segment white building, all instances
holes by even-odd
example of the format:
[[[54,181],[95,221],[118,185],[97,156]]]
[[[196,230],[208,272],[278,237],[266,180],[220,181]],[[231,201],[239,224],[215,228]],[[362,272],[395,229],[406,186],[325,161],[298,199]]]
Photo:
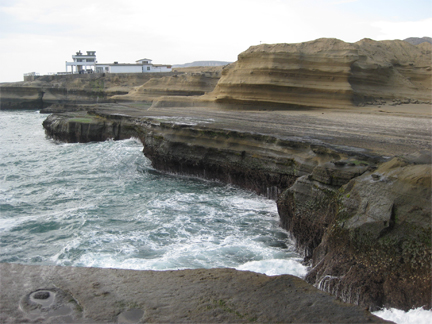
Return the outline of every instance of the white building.
[[[116,62],[108,64],[99,64],[99,63],[95,65],[95,69],[96,73],[144,73],[167,72],[172,72],[172,65],[164,65],[152,64],[152,60],[148,59],[141,59],[137,60],[135,64],[131,63],[120,63]]]
[[[83,55],[80,51],[71,57],[75,60],[72,62],[66,62],[66,73],[114,73],[144,73],[167,72],[172,72],[172,65],[165,65],[153,64],[151,59],[141,59],[136,61],[136,63],[120,63],[116,62],[107,64],[97,63],[96,58],[95,51],[87,51],[87,55]],[[71,72],[67,71],[69,66],[71,67]]]
[[[95,51],[87,51],[85,55],[80,52],[82,51],[79,51],[75,53],[77,54],[72,56],[73,60],[73,62],[66,62],[66,71],[68,74],[68,68],[70,65],[72,74],[77,73],[81,74],[82,73],[90,73],[94,72],[94,68],[96,63],[96,58]]]

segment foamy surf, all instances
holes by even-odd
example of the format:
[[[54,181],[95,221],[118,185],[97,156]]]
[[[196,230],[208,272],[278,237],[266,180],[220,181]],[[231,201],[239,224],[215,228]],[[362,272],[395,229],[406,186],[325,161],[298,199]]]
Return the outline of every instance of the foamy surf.
[[[406,312],[405,311],[393,308],[380,310],[372,313],[373,314],[386,320],[392,321],[398,324],[428,324],[432,323],[432,310],[426,310],[420,307],[421,308],[412,309]]]
[[[280,259],[271,259],[269,260],[255,261],[251,261],[237,267],[235,268],[238,270],[255,272],[265,274],[269,276],[283,275],[286,274],[293,275],[299,277],[304,278],[307,272],[307,267],[300,263],[301,259],[292,259],[288,260]]]
[[[207,268],[235,268],[275,275],[288,273],[302,276],[304,272],[287,231],[281,230],[275,202],[234,187],[218,183],[160,173],[151,168],[150,162],[142,153],[142,144],[135,139],[82,144],[62,144],[45,138],[41,124],[45,116],[29,112],[2,112],[0,122],[0,147],[3,152],[0,171],[0,179],[6,179],[0,186],[0,202],[4,208],[0,216],[1,243],[0,262],[16,262],[31,264],[74,266],[147,270],[165,270]]]

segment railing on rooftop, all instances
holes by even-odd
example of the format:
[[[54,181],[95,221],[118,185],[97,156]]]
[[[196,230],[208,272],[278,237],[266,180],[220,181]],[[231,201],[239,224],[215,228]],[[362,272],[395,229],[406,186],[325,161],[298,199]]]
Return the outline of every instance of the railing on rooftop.
[[[40,76],[40,74],[35,72],[31,72],[29,73],[25,73],[24,76]]]

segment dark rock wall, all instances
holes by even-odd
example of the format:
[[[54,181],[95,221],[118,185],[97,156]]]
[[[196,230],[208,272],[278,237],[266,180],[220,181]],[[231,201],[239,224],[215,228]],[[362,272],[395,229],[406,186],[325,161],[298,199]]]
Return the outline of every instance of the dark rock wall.
[[[83,143],[95,141],[103,141],[109,139],[119,140],[138,136],[135,129],[130,123],[122,121],[121,117],[118,120],[114,119],[109,120],[104,118],[100,118],[90,115],[85,112],[80,113],[75,113],[72,117],[65,114],[59,115],[50,115],[43,123],[47,136],[65,142],[74,143],[78,142]]]
[[[314,285],[339,297],[346,302],[367,306],[371,309],[384,306],[400,308],[408,310],[413,307],[431,307],[431,200],[431,171],[430,164],[414,164],[398,158],[383,164],[376,170],[370,169],[360,176],[353,176],[351,180],[345,179],[345,186],[330,186],[314,179],[314,173],[309,177],[300,177],[294,185],[283,193],[277,202],[282,223],[296,238],[298,248],[303,251],[312,268],[305,279]]]
[[[0,86],[0,110],[13,109],[39,109],[43,108],[43,99],[44,93],[41,88],[33,87],[25,87],[13,86],[7,87]]]

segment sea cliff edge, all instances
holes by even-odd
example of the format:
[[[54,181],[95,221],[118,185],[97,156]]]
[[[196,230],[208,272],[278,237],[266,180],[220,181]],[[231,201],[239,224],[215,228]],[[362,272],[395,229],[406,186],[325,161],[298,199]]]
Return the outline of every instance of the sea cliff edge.
[[[254,46],[240,54],[237,62],[214,70],[176,71],[168,75],[103,75],[59,77],[49,76],[14,84],[1,84],[1,109],[40,109],[51,114],[43,123],[47,136],[66,142],[86,142],[137,137],[143,144],[143,152],[158,170],[230,183],[256,192],[277,202],[281,225],[291,233],[304,260],[311,267],[305,281],[345,302],[375,310],[381,307],[394,307],[406,310],[415,307],[431,308],[431,82],[430,45],[414,46],[402,41],[376,41],[365,39],[352,44],[333,39],[321,39],[304,43]]]

